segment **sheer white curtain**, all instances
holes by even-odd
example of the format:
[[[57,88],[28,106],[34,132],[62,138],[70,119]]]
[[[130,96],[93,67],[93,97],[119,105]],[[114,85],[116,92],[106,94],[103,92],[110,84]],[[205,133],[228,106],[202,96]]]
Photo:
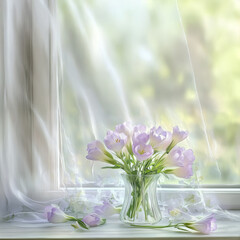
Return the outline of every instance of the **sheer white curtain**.
[[[57,176],[54,174],[57,170],[56,161],[58,148],[58,142],[57,131],[58,125],[56,100],[57,102],[56,69],[56,45],[51,44],[55,38],[53,28],[54,1],[36,0],[38,1],[24,0],[17,1],[13,0],[2,0],[0,4],[0,88],[1,95],[0,108],[0,200],[0,216],[12,213],[26,210],[31,211],[41,211],[44,205],[40,202],[44,200],[44,194],[48,190],[52,190],[56,189],[56,180]]]
[[[148,126],[161,125],[165,128],[171,130],[172,126],[177,125],[190,132],[189,141],[186,146],[192,148],[196,155],[196,159],[201,160],[203,164],[195,169],[205,168],[205,163],[212,164],[212,175],[219,176],[215,163],[211,156],[211,149],[199,99],[185,35],[178,6],[176,0],[164,1],[151,0],[147,1],[122,1],[114,0],[92,1],[71,1],[58,0],[58,13],[63,65],[62,112],[62,121],[64,130],[63,141],[63,150],[66,166],[65,182],[71,186],[92,185],[109,185],[114,186],[119,185],[119,176],[114,171],[102,170],[102,164],[97,162],[92,163],[85,158],[87,143],[96,138],[102,140],[108,128],[113,128],[116,124],[131,119],[134,123],[142,123]]]

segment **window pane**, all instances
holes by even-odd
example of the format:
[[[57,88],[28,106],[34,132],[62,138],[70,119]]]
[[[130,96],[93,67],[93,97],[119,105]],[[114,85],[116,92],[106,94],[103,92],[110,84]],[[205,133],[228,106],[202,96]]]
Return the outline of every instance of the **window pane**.
[[[240,101],[240,82],[238,78],[240,71],[238,65],[240,56],[239,37],[239,3],[235,1],[203,1],[185,0],[179,1],[179,11],[175,1],[148,0],[144,1],[120,1],[116,0],[72,1],[58,0],[58,6],[63,72],[61,89],[63,150],[64,158],[64,181],[67,185],[96,184],[109,184],[118,185],[120,176],[113,170],[101,170],[102,164],[97,162],[92,162],[85,159],[87,143],[97,138],[102,140],[108,128],[112,128],[117,124],[129,119],[136,123],[143,123],[149,126],[161,124],[165,128],[170,130],[174,124],[190,131],[190,139],[184,146],[193,148],[196,156],[195,168],[196,172],[195,181],[205,184],[240,184],[240,164],[238,156],[238,148],[240,144],[240,113],[238,108]],[[189,60],[188,46],[191,52],[192,64]],[[180,14],[183,19],[184,31],[182,27]],[[188,40],[188,45],[185,38],[184,29]],[[175,183],[177,181],[169,180],[167,182]],[[196,75],[196,80],[193,74],[193,69]]]

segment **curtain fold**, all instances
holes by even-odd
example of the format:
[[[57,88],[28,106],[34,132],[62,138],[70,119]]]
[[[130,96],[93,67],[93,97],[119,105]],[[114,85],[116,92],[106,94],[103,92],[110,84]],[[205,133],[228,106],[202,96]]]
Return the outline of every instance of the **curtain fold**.
[[[52,89],[53,83],[56,79],[55,67],[52,63],[57,54],[51,48],[54,31],[51,31],[53,19],[50,9],[56,2],[40,0],[35,1],[27,0],[16,1],[12,0],[4,0],[0,2],[1,19],[0,24],[0,89],[1,92],[0,111],[1,120],[0,125],[1,148],[0,163],[0,214],[1,216],[11,213],[26,210],[31,211],[42,211],[45,205],[41,201],[51,199],[51,196],[46,197],[46,191],[56,189],[54,171],[56,152],[58,148],[58,142],[56,133],[57,129],[52,127],[53,121],[57,122],[52,113],[53,112],[57,115],[57,110],[53,111],[53,107],[57,108],[56,102],[52,102],[52,98],[57,96],[57,88]],[[55,122],[54,126],[58,126]]]

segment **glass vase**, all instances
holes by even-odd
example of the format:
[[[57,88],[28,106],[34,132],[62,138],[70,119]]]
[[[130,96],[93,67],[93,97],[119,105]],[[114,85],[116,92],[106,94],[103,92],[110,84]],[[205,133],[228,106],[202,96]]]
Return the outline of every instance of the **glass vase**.
[[[125,223],[137,225],[152,225],[160,221],[162,217],[158,204],[156,191],[157,187],[157,182],[160,174],[148,175],[135,175],[121,174],[124,181],[125,187],[125,194],[124,201],[121,212],[120,217],[121,221]]]

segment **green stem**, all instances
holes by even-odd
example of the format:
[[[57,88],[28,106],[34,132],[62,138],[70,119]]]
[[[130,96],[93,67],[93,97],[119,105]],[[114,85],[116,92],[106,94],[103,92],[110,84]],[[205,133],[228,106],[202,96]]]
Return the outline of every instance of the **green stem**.
[[[81,227],[83,227],[85,229],[89,229],[89,227],[81,220],[83,219],[76,218],[72,216],[68,216],[67,219],[67,220],[72,221],[77,221]]]
[[[127,174],[131,174],[131,168],[130,170],[128,163],[127,165],[126,159],[123,158],[122,161],[124,164],[124,170]]]
[[[171,224],[163,226],[153,226],[143,225],[139,225],[131,224],[131,226],[145,228],[164,228],[173,227],[177,227],[178,224]]]
[[[160,164],[162,160],[167,153],[166,151],[165,153],[163,153],[161,157],[157,160],[155,166],[153,167],[157,168]]]
[[[132,198],[130,206],[128,210],[127,214],[129,218],[134,219],[139,210],[142,204],[145,216],[146,221],[147,220],[149,213],[149,204],[146,198],[147,190],[149,186],[152,182],[154,178],[148,177],[149,178],[144,178],[144,176],[139,176],[141,177],[136,176],[136,178],[134,178],[131,176],[130,175],[129,181],[132,187]]]

